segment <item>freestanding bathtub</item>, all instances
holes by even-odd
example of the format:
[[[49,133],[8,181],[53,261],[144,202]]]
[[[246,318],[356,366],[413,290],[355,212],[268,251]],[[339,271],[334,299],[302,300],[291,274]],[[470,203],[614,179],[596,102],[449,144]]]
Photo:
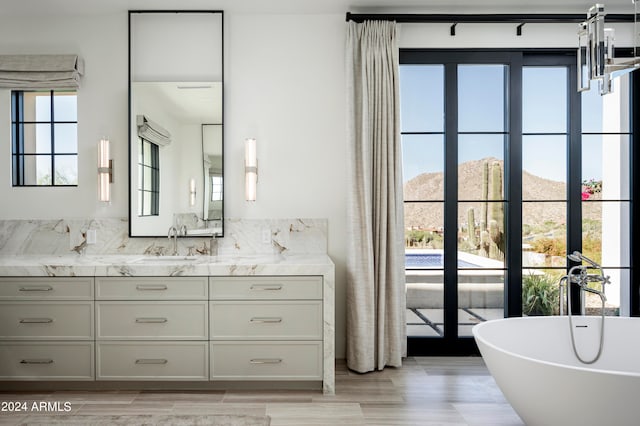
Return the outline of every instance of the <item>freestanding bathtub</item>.
[[[473,329],[473,334],[486,364],[498,385],[513,408],[527,425],[561,426],[572,425],[623,426],[640,425],[640,318],[606,317],[604,347],[600,360],[590,365],[583,364],[575,358],[571,344],[568,316],[556,317],[531,317],[494,320],[476,325]],[[599,343],[600,317],[573,316],[573,323],[577,350],[583,359],[591,359],[597,352]]]

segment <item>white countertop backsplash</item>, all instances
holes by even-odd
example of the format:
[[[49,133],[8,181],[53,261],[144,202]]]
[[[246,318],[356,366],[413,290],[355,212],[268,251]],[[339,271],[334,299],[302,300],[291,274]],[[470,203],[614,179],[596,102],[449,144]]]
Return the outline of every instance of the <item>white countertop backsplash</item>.
[[[88,276],[212,276],[283,275],[322,275],[333,274],[334,264],[327,255],[311,254],[234,256],[230,255],[208,256],[183,256],[115,255],[77,255],[0,255],[0,276],[47,276],[51,277]]]
[[[128,220],[116,218],[100,218],[96,219],[26,220],[0,220],[0,255],[74,255],[77,251],[87,255],[167,255],[171,253],[173,242],[166,237],[154,238],[132,238],[128,236]],[[225,238],[216,238],[219,256],[238,256],[293,254],[327,254],[327,243],[328,223],[327,219],[225,219],[224,228]],[[187,255],[191,246],[195,254],[208,254],[208,250],[210,238],[192,238],[178,238],[178,250],[180,255]],[[86,245],[86,236],[89,229],[96,231],[96,244]],[[266,229],[270,235],[266,243],[263,238]]]

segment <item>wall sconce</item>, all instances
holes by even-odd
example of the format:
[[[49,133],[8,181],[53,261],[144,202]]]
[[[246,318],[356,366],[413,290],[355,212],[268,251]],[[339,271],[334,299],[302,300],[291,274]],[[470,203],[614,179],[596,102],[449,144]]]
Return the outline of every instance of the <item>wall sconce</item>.
[[[189,182],[189,206],[194,207],[196,203],[196,183],[194,178],[191,178]]]
[[[105,137],[100,140],[98,147],[98,170],[99,182],[98,195],[101,202],[109,203],[111,200],[110,185],[113,181],[113,162],[110,158],[110,141]]]
[[[255,201],[257,193],[257,153],[256,140],[252,138],[245,140],[245,197],[247,201]]]

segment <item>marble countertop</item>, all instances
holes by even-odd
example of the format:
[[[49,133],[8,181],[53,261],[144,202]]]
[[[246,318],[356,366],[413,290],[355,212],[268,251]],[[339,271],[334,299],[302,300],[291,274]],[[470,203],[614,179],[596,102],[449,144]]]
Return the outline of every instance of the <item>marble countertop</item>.
[[[157,256],[135,255],[66,255],[62,256],[48,255],[8,255],[0,256],[0,276],[59,276],[63,277],[74,276],[208,276],[249,275],[320,275],[333,274],[334,264],[328,256],[315,254],[309,255],[256,255],[238,256],[229,255],[213,256]]]

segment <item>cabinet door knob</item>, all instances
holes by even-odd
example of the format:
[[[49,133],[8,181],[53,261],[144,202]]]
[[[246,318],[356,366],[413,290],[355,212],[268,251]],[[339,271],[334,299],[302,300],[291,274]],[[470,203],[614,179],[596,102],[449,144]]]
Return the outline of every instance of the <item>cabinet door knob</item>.
[[[136,359],[134,363],[139,365],[142,364],[167,364],[169,360],[165,359]]]
[[[278,291],[282,289],[282,285],[278,285],[260,284],[253,284],[255,285],[251,285],[250,290],[261,291]]]
[[[255,323],[280,323],[284,320],[280,317],[254,317],[250,319],[250,322]]]
[[[168,322],[168,319],[163,317],[158,317],[160,318],[136,318],[135,321],[137,323],[164,323]]]
[[[51,359],[23,359],[19,362],[22,364],[41,364],[39,365],[46,364],[53,364],[55,360]]]
[[[282,359],[276,358],[260,358],[256,359],[251,359],[250,362],[252,364],[278,364],[282,362]]]
[[[136,289],[140,291],[161,291],[166,290],[168,289],[167,285],[159,284],[160,285],[148,284],[139,284],[141,285],[136,285]]]
[[[53,287],[46,285],[42,285],[40,286],[27,286],[21,287],[20,286],[19,291],[23,292],[38,291],[52,291]]]
[[[53,319],[49,318],[24,318],[19,320],[19,322],[23,324],[38,324],[53,323],[54,321]]]

